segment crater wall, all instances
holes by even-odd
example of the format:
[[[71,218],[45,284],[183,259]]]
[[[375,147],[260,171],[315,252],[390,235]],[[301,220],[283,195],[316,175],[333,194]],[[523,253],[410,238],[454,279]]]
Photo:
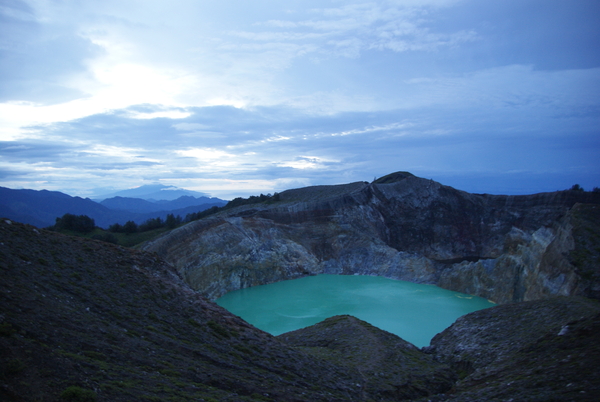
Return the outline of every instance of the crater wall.
[[[420,283],[426,283],[487,298],[499,303],[533,300],[555,295],[580,295],[599,298],[600,273],[597,263],[600,244],[594,246],[600,237],[599,210],[600,194],[577,191],[566,191],[520,196],[505,196],[467,193],[405,172],[399,172],[370,183],[360,182],[337,186],[316,186],[282,192],[277,203],[248,205],[188,224],[146,244],[144,250],[157,252],[173,264],[192,287],[209,298],[215,299],[232,290],[320,273],[374,275]]]

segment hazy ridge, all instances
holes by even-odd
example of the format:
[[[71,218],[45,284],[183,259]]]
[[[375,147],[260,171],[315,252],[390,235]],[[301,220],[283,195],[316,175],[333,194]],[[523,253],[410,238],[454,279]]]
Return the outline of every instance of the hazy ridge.
[[[169,214],[179,215],[184,219],[186,214],[205,210],[214,206],[224,206],[227,201],[216,198],[201,197],[197,198],[187,195],[183,195],[176,199],[156,202],[152,202],[141,198],[128,198],[106,199],[99,203],[88,198],[72,197],[61,192],[42,190],[17,190],[0,187],[0,215],[20,222],[34,225],[40,227],[46,227],[54,225],[56,218],[68,213],[76,215],[85,215],[95,220],[97,227],[108,228],[111,224],[118,223],[123,224],[130,220],[139,224],[149,219],[159,217],[163,219]]]

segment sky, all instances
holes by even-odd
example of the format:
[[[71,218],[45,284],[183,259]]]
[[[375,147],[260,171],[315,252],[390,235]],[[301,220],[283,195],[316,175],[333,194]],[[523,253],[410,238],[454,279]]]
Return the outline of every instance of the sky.
[[[136,0],[0,0],[0,187],[44,189],[85,197],[156,183],[193,190],[224,199],[277,192],[298,187],[369,181],[396,171],[406,171],[471,193],[525,194],[566,189],[577,183],[587,190],[600,186],[600,0],[373,0],[369,1],[313,0]]]

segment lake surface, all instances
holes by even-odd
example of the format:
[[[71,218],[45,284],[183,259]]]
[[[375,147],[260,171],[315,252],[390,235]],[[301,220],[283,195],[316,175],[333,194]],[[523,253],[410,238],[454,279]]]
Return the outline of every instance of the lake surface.
[[[429,345],[431,338],[452,324],[459,316],[495,305],[485,299],[443,289],[433,285],[425,285],[373,276],[317,275],[232,291],[217,300],[218,304],[261,330],[277,335],[312,325],[334,315],[349,314],[380,328],[395,334],[419,347]]]

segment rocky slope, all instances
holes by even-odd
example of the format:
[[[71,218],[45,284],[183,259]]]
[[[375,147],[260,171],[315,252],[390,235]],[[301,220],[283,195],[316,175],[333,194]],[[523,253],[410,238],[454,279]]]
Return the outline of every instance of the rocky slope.
[[[445,288],[485,297],[499,303],[537,299],[557,295],[580,295],[599,297],[600,270],[598,262],[600,231],[600,193],[565,191],[524,196],[506,196],[471,194],[399,171],[370,183],[361,182],[335,186],[318,186],[286,191],[279,194],[279,201],[240,207],[187,225],[145,245],[143,249],[157,252],[175,266],[188,283],[207,297],[214,299],[231,290],[319,273],[376,275],[415,282],[436,284]]]
[[[596,369],[600,361],[600,315],[598,311],[598,302],[587,299],[570,297],[561,297],[552,299],[505,305],[475,312],[460,318],[449,328],[434,337],[427,351],[435,355],[438,361],[450,364],[461,378],[452,391],[458,396],[450,400],[482,401],[497,400],[567,401],[575,400],[596,401],[600,396],[600,372]]]
[[[600,307],[596,301],[571,297],[504,305],[467,315],[434,339],[433,345],[425,351],[351,316],[333,317],[314,326],[275,337],[258,330],[193,291],[180,277],[175,269],[156,255],[92,240],[71,237],[0,219],[0,401],[394,401],[407,400],[498,401],[511,400],[548,401],[557,400],[596,401],[600,391],[597,364],[600,359]]]

